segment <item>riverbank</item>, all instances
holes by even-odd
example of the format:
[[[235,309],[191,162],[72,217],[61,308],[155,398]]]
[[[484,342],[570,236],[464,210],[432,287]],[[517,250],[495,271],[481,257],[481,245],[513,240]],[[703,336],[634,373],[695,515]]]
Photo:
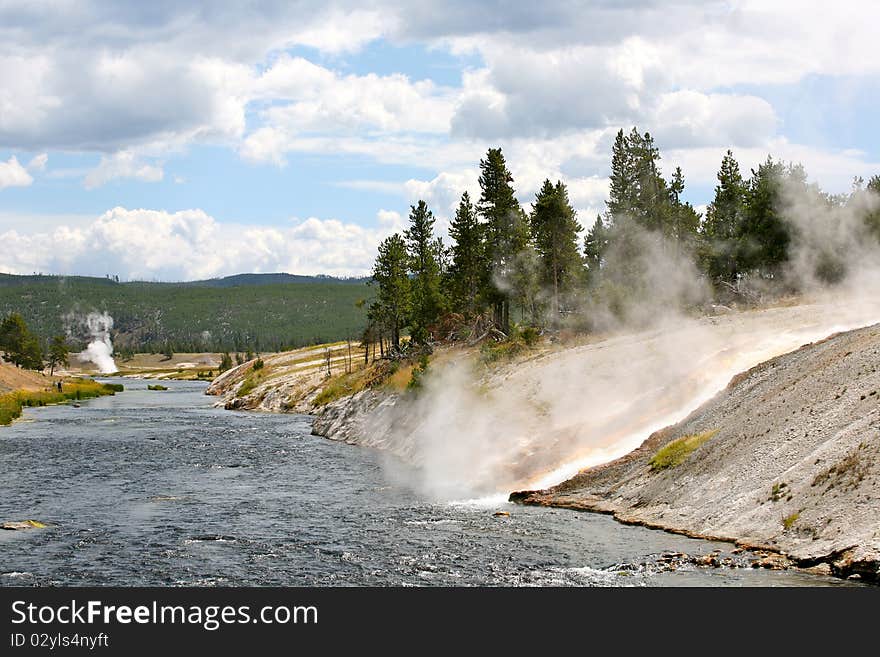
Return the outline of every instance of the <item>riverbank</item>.
[[[89,379],[50,377],[38,372],[22,370],[6,364],[0,364],[0,425],[8,425],[21,415],[23,408],[44,406],[114,394],[123,390],[123,386],[119,384],[105,384]],[[60,381],[61,391],[56,387]]]
[[[312,356],[288,356],[290,369],[262,374],[249,363],[215,381],[211,390],[226,408],[313,414],[312,432],[340,442],[381,449],[417,467],[416,487],[446,499],[507,496],[513,490],[539,491],[515,496],[516,501],[609,513],[623,521],[690,535],[738,542],[743,546],[791,556],[789,562],[846,576],[874,579],[878,499],[874,479],[862,474],[866,467],[876,474],[875,437],[855,440],[865,412],[880,394],[880,382],[860,375],[871,371],[871,342],[825,356],[803,345],[822,341],[831,334],[873,324],[880,315],[878,305],[856,304],[842,298],[675,322],[651,331],[591,338],[578,345],[545,345],[508,360],[486,363],[477,352],[441,351],[417,395],[402,389],[406,386],[366,385],[360,374],[326,377]],[[696,409],[704,409],[759,372],[766,378],[762,395],[742,400],[736,412],[698,426],[683,427]],[[691,467],[676,461],[682,455],[697,454],[715,445],[727,446],[713,455],[719,469],[708,496],[701,488],[707,475],[698,475],[686,486],[675,477]],[[610,472],[601,491],[563,483],[582,472]],[[617,494],[615,474],[620,463],[638,463],[623,497]],[[804,488],[828,489],[829,498],[841,496],[830,515]],[[648,462],[662,447],[678,438],[686,439],[668,448],[670,466],[652,469]],[[752,529],[753,507],[761,508],[760,531]],[[801,364],[793,370],[777,367],[789,357]],[[861,479],[854,489],[848,481],[850,467]],[[308,372],[296,372],[295,361],[310,363]],[[777,419],[754,430],[757,417]],[[798,390],[799,406],[788,389],[801,380]],[[840,371],[829,369],[838,361],[847,365]],[[331,402],[322,392],[334,388]],[[658,495],[656,508],[650,509],[653,494]],[[811,456],[815,473],[805,468]],[[757,469],[754,458],[769,466]]]
[[[561,484],[544,490],[513,493],[510,500],[523,504],[558,507],[611,514],[621,522],[662,529],[694,537],[731,541],[742,547],[775,551],[800,566],[824,569],[836,576],[880,580],[880,374],[877,369],[880,352],[880,327],[874,326],[833,336],[761,364],[734,378],[727,388],[682,421],[654,433],[634,451],[614,461],[587,469]]]

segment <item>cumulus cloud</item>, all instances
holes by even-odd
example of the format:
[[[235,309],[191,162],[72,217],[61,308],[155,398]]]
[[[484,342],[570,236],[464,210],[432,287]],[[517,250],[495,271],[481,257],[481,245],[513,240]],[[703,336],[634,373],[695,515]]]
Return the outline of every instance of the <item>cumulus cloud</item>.
[[[154,164],[149,164],[142,161],[131,151],[121,151],[109,156],[102,156],[99,164],[84,177],[84,184],[87,189],[93,189],[101,186],[115,179],[126,178],[134,179],[146,182],[160,182],[164,176],[163,168]]]
[[[306,218],[282,227],[251,225],[246,226],[221,223],[200,209],[173,212],[116,207],[90,222],[64,223],[53,228],[29,233],[17,228],[8,229],[0,235],[4,248],[0,254],[0,271],[23,274],[38,271],[60,274],[75,273],[100,276],[111,273],[126,279],[155,280],[193,280],[245,272],[281,272],[346,276],[365,275],[370,271],[378,244],[383,238],[402,227],[402,217],[394,211],[379,211],[375,225],[367,227],[334,219]]]
[[[880,59],[874,56],[880,7],[874,2],[853,3],[846,12],[819,2],[714,1],[579,3],[552,0],[536,5],[514,2],[500,12],[494,4],[452,0],[436,6],[390,0],[371,2],[301,0],[238,8],[200,0],[145,6],[95,1],[44,4],[14,0],[0,5],[0,147],[34,152],[54,149],[101,154],[99,166],[81,174],[88,189],[121,179],[155,182],[163,178],[161,162],[204,142],[233,149],[247,162],[283,166],[296,155],[333,155],[417,168],[395,180],[339,182],[352,188],[397,193],[408,202],[424,196],[442,219],[450,217],[461,191],[475,189],[475,166],[488,147],[502,145],[514,174],[521,202],[528,204],[545,177],[565,179],[583,221],[600,208],[607,189],[608,158],[614,131],[636,124],[652,132],[664,154],[664,170],[681,163],[688,181],[713,183],[721,153],[731,146],[747,165],[773,155],[803,161],[813,175],[836,190],[845,189],[853,175],[871,173],[872,155],[791,142],[775,109],[762,95],[761,85],[796,85],[809,76],[880,76]],[[469,57],[455,83],[392,72],[370,73],[349,65],[363,49],[377,41],[396,46]],[[28,183],[46,164],[42,154],[23,167],[15,159],[0,163],[0,187]],[[254,243],[271,244],[271,233],[260,233]]]
[[[33,177],[28,173],[27,169],[20,164],[14,155],[8,161],[4,162],[0,161],[0,190],[9,187],[23,187],[30,186],[33,182]]]

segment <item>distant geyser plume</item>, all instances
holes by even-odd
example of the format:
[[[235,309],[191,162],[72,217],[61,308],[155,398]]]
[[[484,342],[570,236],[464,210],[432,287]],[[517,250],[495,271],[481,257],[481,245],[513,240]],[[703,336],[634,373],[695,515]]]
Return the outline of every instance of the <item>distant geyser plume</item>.
[[[436,368],[426,379],[423,393],[410,404],[375,414],[374,425],[364,432],[379,437],[391,452],[419,466],[414,486],[445,499],[492,496],[523,488],[542,488],[562,482],[585,467],[608,462],[637,448],[652,432],[679,421],[724,388],[734,376],[762,362],[832,334],[880,322],[880,250],[864,229],[863,212],[880,208],[877,197],[866,192],[845,205],[828,203],[810,190],[785,191],[783,213],[793,232],[790,259],[781,276],[800,296],[797,305],[783,304],[757,311],[729,312],[722,307],[714,316],[687,316],[676,310],[680,299],[691,306],[707,289],[691,260],[664,246],[662,238],[646,233],[633,236],[639,248],[629,252],[624,266],[641,277],[638,295],[616,300],[614,309],[593,298],[584,312],[594,321],[594,332],[579,345],[522,362],[493,375],[464,364]],[[393,469],[391,473],[405,476],[406,469]],[[834,285],[823,283],[831,272]],[[620,313],[621,302],[630,306]]]
[[[113,358],[113,347],[110,335],[115,320],[106,312],[104,313],[91,313],[78,319],[81,328],[88,336],[90,340],[85,350],[78,355],[80,361],[94,363],[102,374],[115,373],[118,369]]]

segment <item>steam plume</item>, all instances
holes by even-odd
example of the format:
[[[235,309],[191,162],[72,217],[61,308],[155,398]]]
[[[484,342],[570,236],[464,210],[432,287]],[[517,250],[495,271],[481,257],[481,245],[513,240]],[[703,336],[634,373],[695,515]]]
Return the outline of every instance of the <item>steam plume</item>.
[[[880,322],[880,248],[864,234],[863,208],[877,208],[876,199],[867,197],[849,205],[830,204],[812,192],[786,192],[784,215],[794,232],[785,278],[787,287],[802,290],[798,304],[696,319],[675,311],[676,299],[698,304],[706,284],[692,264],[685,264],[682,255],[644,235],[635,238],[649,266],[629,268],[644,278],[636,288],[644,293],[610,302],[627,305],[622,324],[620,311],[594,299],[586,310],[595,326],[615,331],[611,336],[504,368],[494,374],[459,363],[432,371],[419,398],[377,415],[369,432],[381,437],[385,447],[419,466],[416,486],[445,499],[497,494],[520,488],[538,488],[560,483],[582,468],[606,462],[630,452],[656,430],[679,421],[725,387],[732,377],[762,362],[837,332]],[[827,264],[829,252],[838,260],[840,274],[831,286],[816,276]]]
[[[118,369],[113,358],[113,347],[110,335],[114,322],[113,318],[106,311],[102,313],[90,313],[83,317],[78,318],[77,322],[80,326],[80,330],[86,333],[90,340],[85,350],[77,356],[82,362],[91,362],[96,365],[101,373],[107,374],[116,372]]]

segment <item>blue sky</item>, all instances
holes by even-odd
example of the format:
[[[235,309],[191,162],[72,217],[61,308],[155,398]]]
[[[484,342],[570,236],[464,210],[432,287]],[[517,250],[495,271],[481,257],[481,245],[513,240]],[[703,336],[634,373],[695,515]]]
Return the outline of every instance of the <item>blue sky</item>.
[[[710,201],[717,167],[726,148],[732,148],[746,171],[768,155],[804,163],[812,178],[828,191],[846,191],[853,177],[880,174],[880,134],[874,121],[880,95],[880,63],[874,55],[879,8],[872,2],[846,2],[828,9],[823,3],[693,2],[544,3],[540,4],[370,2],[264,2],[245,12],[230,4],[187,2],[141,6],[83,0],[60,5],[10,2],[0,7],[0,261],[0,271],[92,274],[165,280],[192,279],[254,270],[357,275],[367,272],[379,241],[404,224],[409,205],[424,197],[437,216],[441,234],[462,191],[477,192],[477,161],[489,146],[502,146],[526,207],[545,177],[565,179],[584,225],[604,207],[611,139],[618,129],[636,125],[655,134],[667,173],[680,164],[687,182],[686,198],[699,207]]]

